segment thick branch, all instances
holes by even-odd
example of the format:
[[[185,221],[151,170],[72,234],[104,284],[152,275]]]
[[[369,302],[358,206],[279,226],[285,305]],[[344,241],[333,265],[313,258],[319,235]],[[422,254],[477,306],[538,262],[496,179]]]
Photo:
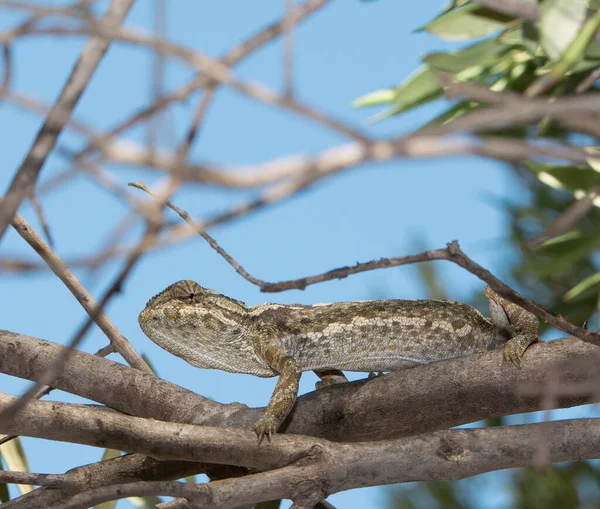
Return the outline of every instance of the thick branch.
[[[553,406],[561,408],[600,401],[597,378],[598,349],[573,337],[532,346],[528,351],[524,368],[519,370],[503,366],[501,352],[497,351],[430,364],[363,381],[339,385],[313,392],[299,398],[292,413],[284,425],[285,432],[318,436],[337,441],[382,440],[445,428],[496,416],[539,410],[547,407],[548,387],[558,385],[560,393],[552,395]],[[262,411],[237,404],[221,406],[167,382],[111,361],[80,352],[75,352],[56,382],[58,388],[111,406],[129,414],[203,424],[250,428]],[[173,479],[195,472],[204,472],[206,466],[188,462],[158,461],[136,455],[82,467],[82,485],[97,486],[118,482]],[[3,331],[0,335],[0,372],[34,380],[61,351],[63,346]],[[60,499],[63,491],[40,489],[21,498],[24,508],[44,507]]]
[[[0,433],[34,437],[140,453],[159,459],[204,462],[251,467],[263,470],[282,467],[308,454],[312,446],[325,440],[316,438],[282,434],[272,438],[269,447],[260,447],[254,431],[167,422],[125,415],[106,408],[47,401],[33,401],[14,416],[0,423]],[[0,393],[0,411],[13,404],[16,397]]]
[[[285,468],[234,479],[213,482],[206,485],[186,485],[182,488],[170,483],[136,483],[107,487],[76,495],[60,505],[61,509],[84,509],[99,502],[130,496],[156,495],[187,496],[202,502],[202,507],[208,509],[227,509],[279,498],[292,499],[300,503],[322,499],[330,494],[354,488],[403,482],[459,479],[490,471],[534,465],[537,448],[546,447],[551,463],[600,458],[600,441],[589,439],[600,433],[600,419],[575,419],[569,420],[516,426],[475,429],[448,430],[420,436],[389,441],[357,444],[342,444],[324,443],[314,446],[311,455]]]
[[[6,503],[2,508],[37,509],[59,503],[67,496],[98,487],[139,481],[166,480],[174,480],[204,472],[211,478],[226,478],[237,477],[246,473],[245,469],[237,467],[181,461],[161,461],[139,454],[131,454],[75,468],[62,475],[68,485],[68,488],[54,489],[40,488]]]
[[[556,395],[555,406],[561,408],[599,401],[600,395],[596,392],[598,348],[572,337],[531,346],[525,355],[525,366],[521,369],[508,368],[502,361],[502,351],[496,351],[429,364],[379,377],[322,389],[300,397],[284,425],[284,432],[322,437],[337,441],[382,440],[459,425],[495,416],[541,410],[548,380],[558,379],[562,387],[568,384],[569,390]],[[81,352],[76,351],[54,383],[57,388],[98,402],[128,414],[168,421],[250,429],[264,409],[250,409],[238,403],[223,405],[206,399],[171,383],[111,361]],[[36,380],[62,351],[65,347],[37,339],[4,331],[0,333],[0,373]],[[529,391],[527,397],[522,393],[525,388]]]

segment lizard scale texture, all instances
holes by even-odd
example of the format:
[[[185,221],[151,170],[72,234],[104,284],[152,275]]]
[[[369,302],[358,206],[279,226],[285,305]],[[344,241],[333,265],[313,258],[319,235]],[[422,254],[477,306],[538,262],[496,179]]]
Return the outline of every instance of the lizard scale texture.
[[[340,370],[363,371],[393,371],[417,365],[504,347],[504,358],[511,364],[519,366],[526,348],[537,339],[538,320],[534,315],[505,300],[488,287],[485,292],[490,304],[490,320],[471,306],[458,302],[434,300],[396,300],[362,301],[308,305],[291,305],[269,304],[250,306],[203,287],[192,281],[185,280],[173,284],[149,300],[138,319],[142,330],[152,341],[195,366],[264,377],[281,376],[265,415],[254,427],[260,436],[269,436],[276,431],[295,401],[301,371],[314,370],[325,385],[346,380]]]

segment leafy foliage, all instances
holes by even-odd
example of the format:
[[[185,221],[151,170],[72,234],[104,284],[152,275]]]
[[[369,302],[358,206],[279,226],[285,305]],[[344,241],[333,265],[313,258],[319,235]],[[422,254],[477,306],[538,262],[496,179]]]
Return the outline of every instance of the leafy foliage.
[[[376,90],[355,100],[354,107],[387,106],[370,120],[376,122],[437,100],[443,96],[443,88],[438,79],[438,73],[450,74],[455,81],[476,83],[496,92],[511,92],[527,96],[545,90],[548,97],[561,97],[598,92],[589,76],[600,68],[600,42],[592,38],[600,22],[599,3],[582,0],[546,0],[540,4],[540,20],[535,23],[492,12],[470,1],[453,1],[447,10],[421,28],[446,40],[470,41],[458,50],[425,54],[423,65],[396,88]],[[481,135],[511,136],[531,141],[549,138],[589,146],[590,156],[587,165],[559,165],[528,161],[512,166],[519,184],[529,195],[528,203],[502,203],[510,216],[511,232],[510,239],[521,255],[519,263],[507,268],[503,277],[513,279],[530,297],[567,316],[573,323],[583,323],[597,311],[600,293],[600,275],[595,254],[600,245],[598,199],[589,213],[569,230],[533,249],[532,241],[543,232],[572,204],[600,186],[600,161],[594,158],[595,141],[569,131],[548,117],[532,126],[505,125],[484,130]],[[465,99],[452,104],[428,124],[446,124],[489,105],[472,99]]]
[[[497,92],[510,92],[525,96],[565,97],[598,92],[594,82],[600,65],[600,44],[594,37],[600,24],[600,3],[596,0],[544,0],[539,5],[540,19],[535,23],[492,12],[468,0],[454,0],[448,9],[420,29],[449,41],[468,41],[461,49],[427,54],[422,59],[423,65],[396,87],[374,91],[355,100],[354,107],[386,107],[370,119],[377,122],[443,98],[444,90],[438,78],[439,73],[449,74],[457,82],[472,82]],[[597,142],[566,129],[551,118],[546,118],[534,125],[505,125],[481,131],[480,135],[508,136],[538,142],[545,138],[586,146],[591,155],[587,165],[544,163],[537,161],[524,161],[510,166],[519,189],[519,199],[506,199],[498,203],[508,215],[509,227],[507,242],[519,256],[507,257],[502,278],[516,285],[529,297],[568,317],[572,323],[582,324],[599,311],[600,303],[600,275],[598,252],[600,245],[600,199],[596,198],[590,210],[568,229],[536,245],[535,240],[577,201],[592,192],[600,192],[600,160],[594,158]],[[542,470],[524,469],[510,471],[501,490],[506,490],[504,506],[518,508],[600,507],[600,470],[596,464],[579,462]],[[389,491],[389,507],[408,509],[423,507],[451,509],[468,509],[480,506],[481,495],[499,490],[496,474],[455,482],[420,483]],[[456,101],[427,125],[449,123],[474,111],[490,106],[473,98]],[[431,298],[446,294],[432,266],[417,267]],[[488,426],[503,425],[503,417],[487,421]],[[481,305],[481,300],[474,296],[472,301]],[[421,242],[417,249],[427,247]]]

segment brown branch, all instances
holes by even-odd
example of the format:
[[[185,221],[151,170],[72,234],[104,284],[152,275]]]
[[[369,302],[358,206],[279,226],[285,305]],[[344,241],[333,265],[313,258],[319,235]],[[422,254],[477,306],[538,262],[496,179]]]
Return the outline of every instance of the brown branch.
[[[193,221],[187,212],[184,211],[172,203],[168,201],[164,204],[180,215],[186,222],[191,227],[203,238],[207,241],[212,248],[221,256],[243,277],[254,284],[261,286],[265,284],[264,281],[257,279],[252,276],[237,262],[209,235],[197,225]],[[143,182],[131,182],[129,185],[144,191],[152,196],[157,197]]]
[[[354,266],[335,269],[318,275],[270,284],[261,287],[262,292],[277,292],[292,289],[304,289],[309,285],[335,279],[341,279],[353,274],[376,269],[385,268],[436,260],[445,260],[450,261],[460,266],[484,281],[502,296],[541,318],[558,329],[573,335],[585,341],[600,346],[600,334],[592,333],[583,328],[571,324],[564,316],[555,314],[539,304],[524,297],[506,285],[487,270],[472,260],[462,252],[457,241],[450,242],[447,248],[427,251],[415,255],[393,258],[383,258],[379,260],[363,263],[358,263]]]
[[[64,263],[37,234],[26,221],[17,214],[12,221],[11,224],[23,239],[27,241],[42,258],[77,299],[91,318],[107,336],[116,349],[130,365],[138,369],[151,373],[150,369],[145,362],[138,354],[98,306],[90,294],[79,282]],[[36,383],[12,406],[0,414],[0,422],[21,409],[32,400],[43,385],[51,385],[53,381],[84,335],[77,335],[54,364],[47,369]]]
[[[32,401],[29,405],[8,419],[4,419],[0,426],[2,433],[14,434],[113,449],[144,454],[160,460],[178,460],[215,463],[265,469],[278,468],[308,454],[312,445],[325,440],[289,434],[281,434],[272,439],[269,447],[260,446],[253,430],[235,429],[168,422],[126,415],[102,407],[45,401]],[[0,392],[0,410],[4,410],[13,405],[18,398]]]
[[[120,292],[125,281],[135,266],[141,258],[156,242],[158,235],[164,224],[162,212],[165,205],[173,206],[168,200],[175,191],[180,181],[175,174],[170,180],[167,188],[159,196],[145,187],[145,190],[157,199],[156,203],[150,209],[146,215],[147,225],[145,233],[128,257],[127,262],[101,299],[98,305],[98,312],[102,311],[113,296]],[[194,140],[198,133],[200,125],[205,116],[206,110],[213,96],[211,92],[207,90],[197,109],[188,132],[177,151],[178,158],[181,163],[185,163]],[[84,324],[73,339],[73,343],[78,343],[85,335],[93,323],[91,316]]]
[[[584,328],[571,324],[564,316],[555,314],[546,308],[524,297],[510,288],[488,271],[465,255],[460,248],[457,241],[450,242],[447,248],[427,251],[419,254],[393,258],[383,258],[379,260],[363,263],[358,263],[351,267],[341,267],[318,275],[274,283],[270,283],[256,278],[248,273],[245,269],[220,247],[216,241],[194,223],[186,212],[169,202],[167,205],[174,210],[226,260],[240,275],[250,282],[260,287],[262,292],[278,292],[293,289],[303,290],[310,285],[335,279],[341,279],[353,274],[378,269],[436,260],[446,260],[457,264],[487,283],[498,293],[504,297],[533,313],[564,332],[596,345],[600,345],[600,335],[596,333],[591,333]],[[129,183],[134,187],[150,192],[142,183]]]
[[[94,29],[100,34],[123,42],[152,48],[175,57],[183,61],[208,77],[210,81],[215,81],[228,86],[246,96],[264,103],[274,105],[298,114],[363,143],[370,142],[369,138],[361,130],[331,116],[297,100],[280,95],[262,83],[245,82],[236,77],[234,73],[225,65],[219,61],[199,52],[153,36],[123,29],[119,30],[110,29],[106,27],[95,26]],[[30,34],[42,35],[46,34],[59,35],[88,35],[89,27],[76,28],[54,27],[42,27],[18,34],[22,36]]]
[[[597,372],[598,352],[596,347],[572,338],[566,338],[532,346],[528,351],[523,369],[513,369],[503,364],[501,350],[429,364],[362,381],[344,384],[310,393],[299,398],[283,429],[287,433],[310,435],[337,441],[382,440],[459,425],[496,416],[540,410],[541,398],[534,395],[531,388],[524,397],[519,387],[543,387],[552,369],[559,373],[561,384],[577,383],[578,391],[574,389],[559,396],[555,405],[561,408],[599,401]],[[75,351],[55,380],[54,387],[110,407],[126,414],[173,422],[243,428],[250,430],[265,408],[250,409],[237,403],[226,405],[216,403],[166,381],[112,361],[81,352]],[[36,381],[67,347],[6,331],[0,331],[0,373]],[[378,407],[389,409],[384,415],[379,415]]]
[[[37,196],[33,195],[31,197],[31,202],[37,215],[39,221],[42,227],[42,229],[50,247],[54,249],[54,243],[52,235],[45,215]]]
[[[99,63],[108,49],[112,39],[100,34],[90,37],[72,71],[58,99],[49,112],[30,149],[16,173],[3,200],[0,204],[0,240],[13,219],[23,199],[32,195],[41,169],[46,159],[52,150],[58,138],[83,92],[90,81]],[[123,21],[133,4],[134,0],[112,0],[99,26],[114,31]]]
[[[323,437],[336,441],[386,440],[451,427],[496,416],[540,410],[544,404],[548,377],[559,376],[561,390],[554,401],[557,409],[599,401],[597,362],[598,349],[572,337],[531,346],[527,353],[523,369],[512,369],[502,364],[502,351],[496,351],[429,364],[362,381],[344,384],[310,393],[299,398],[284,427],[285,432]],[[205,399],[165,381],[119,364],[75,351],[54,384],[58,388],[107,405],[128,414],[164,420],[250,429],[263,410],[247,408],[239,404],[223,405]],[[20,335],[0,331],[0,372],[24,378],[36,379],[65,347]],[[81,477],[81,487],[104,485],[105,479],[112,479],[111,483],[142,479],[155,480],[183,477],[194,472],[193,464],[186,462],[160,462],[133,455],[126,458],[132,463],[107,463],[113,467],[88,465]],[[47,506],[61,496],[56,490],[38,490],[32,494],[20,498],[32,501],[29,509]],[[203,472],[205,467],[199,466],[197,472]]]
[[[10,471],[0,470],[0,483],[25,484],[55,488],[62,488],[68,486],[68,481],[63,475],[57,474],[41,474],[26,472]]]
[[[366,162],[380,162],[406,157],[414,158],[435,157],[470,154],[508,161],[520,161],[542,157],[570,161],[585,164],[590,156],[581,148],[553,142],[544,145],[526,142],[520,139],[497,137],[474,138],[456,137],[441,137],[444,130],[449,132],[459,120],[437,129],[431,136],[419,134],[365,144],[359,143],[342,145],[328,149],[313,156],[303,154],[281,157],[268,162],[252,166],[227,167],[209,163],[189,164],[177,169],[177,173],[183,181],[198,182],[232,188],[241,188],[259,186],[290,178],[313,178],[315,181]],[[107,148],[103,155],[110,161],[132,166],[142,167],[171,173],[177,161],[172,155],[149,153],[114,145]],[[482,125],[481,117],[476,121],[479,129],[488,128],[490,124]]]
[[[548,432],[548,458],[551,463],[600,458],[600,443],[589,439],[600,432],[600,419],[572,419],[546,423],[474,429],[447,430],[409,438],[374,443],[344,444],[317,442],[306,456],[283,468],[238,478],[212,482],[207,485],[198,485],[167,483],[131,483],[101,488],[78,494],[61,503],[60,509],[85,509],[100,502],[131,496],[159,495],[182,496],[206,509],[228,509],[274,499],[293,499],[299,508],[311,507],[330,494],[359,487],[418,481],[443,481],[460,479],[486,472],[534,465],[537,438],[541,432]]]
[[[588,100],[590,96],[594,99],[597,95],[591,94],[580,100],[572,97],[560,99],[553,98],[534,101],[525,99],[521,95],[507,91],[493,91],[482,85],[471,82],[454,82],[453,77],[441,72],[438,76],[441,84],[446,88],[445,96],[451,99],[463,96],[486,103],[504,105],[501,109],[492,109],[486,108],[477,112],[478,117],[473,113],[460,119],[459,128],[466,126],[468,129],[476,125],[480,127],[488,121],[490,125],[496,122],[504,122],[508,117],[512,117],[513,121],[520,123],[526,123],[544,118],[552,118],[556,123],[561,124],[577,132],[585,133],[600,139],[600,124],[596,114],[590,113],[598,110],[588,109]],[[546,111],[545,115],[539,116],[540,111]],[[448,124],[448,126],[457,125],[455,121]],[[428,131],[424,129],[419,132]]]
[[[284,97],[293,98],[294,94],[294,35],[296,15],[295,14],[296,7],[295,0],[285,0],[284,32],[283,42],[284,46],[283,55]]]
[[[209,88],[218,86],[218,82],[213,81],[207,76],[200,74],[172,93],[163,97],[149,107],[139,110],[126,120],[122,122],[99,139],[89,145],[79,153],[78,157],[88,156],[94,149],[101,149],[115,136],[123,132],[139,122],[144,120],[174,102],[185,100],[194,91],[203,87]],[[221,64],[228,66],[233,66],[267,43],[279,36],[284,31],[284,19],[268,26],[233,48],[222,57]],[[296,23],[303,21],[306,17],[325,6],[329,0],[308,0],[296,9]]]
[[[588,74],[588,76],[578,84],[576,89],[576,93],[582,93],[586,91],[593,86],[596,81],[600,78],[600,66]]]

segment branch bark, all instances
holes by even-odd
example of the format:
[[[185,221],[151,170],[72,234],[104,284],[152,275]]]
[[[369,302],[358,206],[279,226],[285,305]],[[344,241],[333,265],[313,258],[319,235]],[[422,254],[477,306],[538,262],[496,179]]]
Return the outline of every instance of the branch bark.
[[[600,441],[589,439],[600,432],[600,419],[575,419],[535,424],[477,429],[447,430],[414,437],[373,443],[348,444],[316,443],[307,455],[287,467],[240,478],[212,482],[207,485],[188,485],[177,483],[133,483],[105,487],[76,495],[53,509],[84,509],[103,501],[132,496],[155,495],[186,496],[200,503],[207,509],[227,509],[274,499],[287,498],[298,503],[297,507],[311,507],[318,501],[333,493],[359,487],[414,481],[455,480],[491,471],[534,465],[536,450],[541,446],[548,448],[548,457],[551,463],[600,458]],[[540,444],[539,435],[547,437],[546,443]]]
[[[512,369],[502,364],[502,353],[497,351],[430,364],[367,380],[330,387],[300,397],[282,431],[327,438],[336,441],[382,440],[432,431],[496,416],[539,410],[547,407],[548,386],[559,387],[559,391],[551,396],[552,406],[562,408],[599,401],[597,372],[598,348],[571,337],[531,346],[523,369]],[[54,384],[59,388],[105,404],[129,414],[164,420],[249,429],[263,411],[238,404],[223,405],[210,401],[175,385],[117,363],[75,351]],[[80,468],[86,469],[80,476],[90,487],[121,482],[171,479],[206,471],[206,464],[171,461],[159,461],[136,454]],[[5,331],[0,333],[0,372],[34,380],[59,356],[63,346]],[[23,508],[45,507],[65,496],[65,491],[40,489],[19,499]]]
[[[526,352],[524,368],[520,369],[510,368],[503,363],[501,350],[434,363],[392,373],[388,375],[330,387],[301,396],[283,426],[282,432],[315,436],[337,441],[383,440],[455,426],[495,416],[541,410],[548,380],[557,380],[562,391],[555,399],[555,407],[564,408],[599,401],[597,365],[600,349],[575,338],[566,338],[534,345]],[[56,388],[84,397],[130,415],[174,422],[250,429],[264,409],[247,407],[239,403],[219,404],[166,381],[103,358],[75,351],[54,383]],[[66,347],[60,345],[6,331],[0,331],[0,373],[36,380]]]

